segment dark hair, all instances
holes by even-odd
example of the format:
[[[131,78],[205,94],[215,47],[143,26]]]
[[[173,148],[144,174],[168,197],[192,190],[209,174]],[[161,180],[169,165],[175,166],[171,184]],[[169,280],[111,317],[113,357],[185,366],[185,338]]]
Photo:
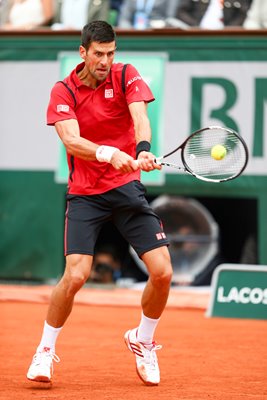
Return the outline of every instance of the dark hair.
[[[119,251],[116,247],[115,245],[111,244],[99,244],[101,245],[96,245],[95,251],[95,255],[98,255],[99,253],[103,254],[102,253],[111,255],[115,262],[120,260]]]
[[[104,21],[93,21],[83,27],[81,37],[81,43],[83,47],[87,50],[92,42],[107,43],[109,43],[115,41],[116,37],[116,35],[111,25]]]

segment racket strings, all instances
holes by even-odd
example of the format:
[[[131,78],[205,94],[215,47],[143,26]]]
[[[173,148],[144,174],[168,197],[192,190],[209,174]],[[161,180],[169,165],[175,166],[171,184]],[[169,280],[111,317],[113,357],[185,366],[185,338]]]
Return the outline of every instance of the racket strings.
[[[186,144],[183,150],[183,158],[186,165],[193,173],[203,178],[217,180],[224,179],[228,179],[233,177],[240,173],[246,162],[247,154],[246,156],[246,151],[242,142],[235,134],[229,131],[226,132],[219,129],[215,129],[211,130],[209,129],[191,137]],[[214,145],[220,145],[224,146],[226,150],[226,154],[222,159],[218,160],[214,159],[211,155],[211,151]]]

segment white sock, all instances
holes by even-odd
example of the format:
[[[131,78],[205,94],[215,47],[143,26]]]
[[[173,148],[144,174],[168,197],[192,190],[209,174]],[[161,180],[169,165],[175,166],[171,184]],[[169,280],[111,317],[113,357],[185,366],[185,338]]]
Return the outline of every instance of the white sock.
[[[55,352],[55,346],[57,338],[62,328],[63,327],[57,328],[50,326],[45,320],[41,341],[37,349],[37,353],[38,351],[42,351],[45,348],[50,348],[52,352]]]
[[[140,324],[138,328],[137,335],[137,340],[142,343],[146,344],[150,344],[153,342],[154,334],[155,330],[160,319],[152,319],[148,317],[145,316],[142,311],[142,314]]]

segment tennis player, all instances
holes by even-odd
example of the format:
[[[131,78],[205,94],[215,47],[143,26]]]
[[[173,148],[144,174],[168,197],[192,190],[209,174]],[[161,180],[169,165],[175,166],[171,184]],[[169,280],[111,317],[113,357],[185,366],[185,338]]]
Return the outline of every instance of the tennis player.
[[[168,248],[168,243],[158,216],[152,211],[145,198],[145,190],[140,181],[140,170],[148,171],[162,168],[153,161],[155,157],[150,151],[151,129],[147,113],[147,104],[154,100],[151,91],[136,69],[130,63],[126,69],[122,63],[113,63],[116,47],[116,39],[114,30],[108,23],[101,21],[94,21],[83,27],[79,51],[83,62],[77,66],[63,82],[57,82],[52,89],[47,114],[47,123],[54,126],[66,149],[69,168],[69,173],[65,227],[65,247],[66,265],[64,275],[53,290],[41,339],[26,377],[33,381],[50,382],[53,371],[53,361],[58,362],[59,358],[54,350],[58,335],[71,312],[75,295],[87,280],[90,274],[96,240],[103,224],[111,220],[136,251],[147,267],[149,277],[142,296],[142,312],[139,326],[126,332],[124,339],[129,350],[134,353],[138,375],[146,385],[156,385],[161,381],[156,352],[161,347],[154,342],[154,333],[167,301],[172,275],[172,269]],[[139,166],[134,160],[139,159]]]

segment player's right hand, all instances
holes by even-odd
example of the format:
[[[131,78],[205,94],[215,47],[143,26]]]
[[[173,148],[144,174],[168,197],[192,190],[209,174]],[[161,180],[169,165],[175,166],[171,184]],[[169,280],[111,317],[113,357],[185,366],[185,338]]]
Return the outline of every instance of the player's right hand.
[[[146,152],[144,151],[140,153],[137,161],[140,169],[147,172],[151,171],[155,169],[159,169],[158,170],[162,169],[162,167],[161,165],[156,163],[155,160],[156,158],[154,154],[150,152]]]

